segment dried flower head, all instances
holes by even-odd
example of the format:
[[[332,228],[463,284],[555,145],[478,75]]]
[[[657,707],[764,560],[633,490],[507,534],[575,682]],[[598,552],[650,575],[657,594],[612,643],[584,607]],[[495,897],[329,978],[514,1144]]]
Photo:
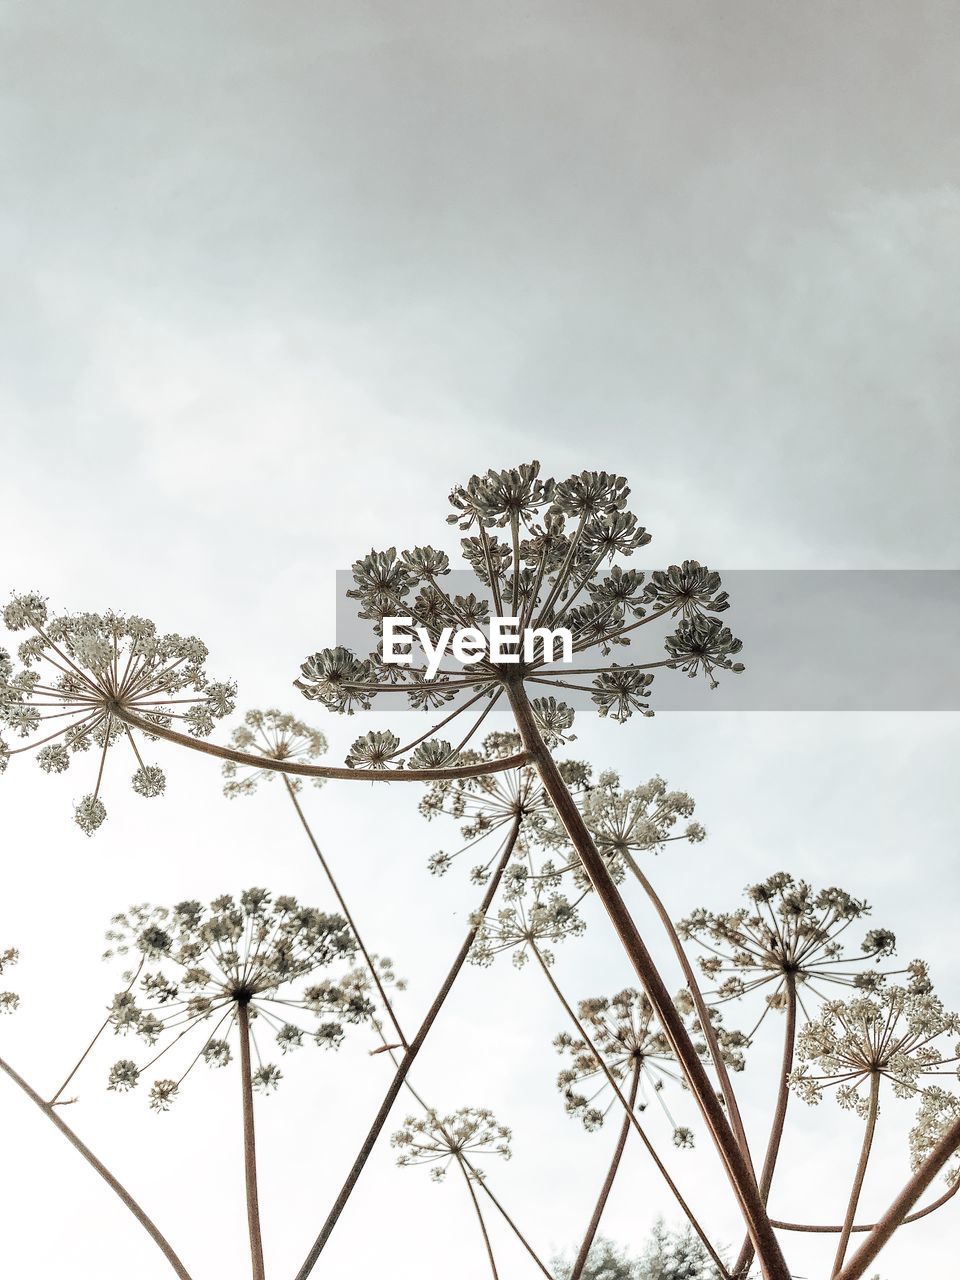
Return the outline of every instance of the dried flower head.
[[[120,1092],[134,1087],[142,1075],[173,1049],[193,1045],[184,1070],[173,1079],[156,1081],[149,1103],[156,1110],[167,1110],[186,1076],[201,1059],[211,1066],[224,1067],[232,1058],[230,1038],[241,1008],[245,1009],[258,1066],[252,1084],[263,1092],[274,1088],[282,1075],[276,1066],[261,1059],[254,1022],[273,1037],[283,1055],[311,1040],[322,1047],[339,1047],[346,1024],[369,1020],[375,1011],[363,984],[353,972],[338,980],[316,977],[318,971],[354,954],[355,944],[345,919],[299,904],[296,899],[253,887],[235,899],[227,894],[206,905],[188,900],[169,909],[138,906],[114,918],[107,936],[110,946],[105,957],[132,955],[137,966],[126,974],[128,986],[114,997],[109,1016],[116,1034],[133,1033],[151,1047],[163,1046],[142,1066],[124,1058],[110,1071],[109,1088]]]
[[[668,1083],[687,1089],[668,1041],[657,1020],[647,994],[628,988],[610,998],[600,997],[579,1001],[578,1018],[589,1039],[561,1032],[554,1041],[555,1048],[570,1061],[556,1079],[568,1113],[578,1117],[589,1132],[601,1127],[616,1098],[609,1077],[624,1087],[635,1075],[639,1110],[645,1110],[651,1100],[656,1099],[677,1135],[690,1133],[675,1123],[662,1095]],[[716,1015],[712,1026],[727,1063],[735,1069],[743,1068],[744,1037],[728,1031]],[[698,1052],[706,1059],[708,1051],[687,992],[681,992],[675,1000],[687,1023]],[[685,1140],[676,1145],[693,1145]]]
[[[637,854],[650,851],[658,852],[668,841],[683,840],[694,843],[704,840],[706,832],[699,823],[689,821],[695,809],[694,801],[686,792],[668,791],[666,782],[657,776],[634,788],[622,788],[619,775],[610,771],[601,774],[595,785],[586,792],[581,801],[581,811],[599,852],[605,857],[614,880],[620,881]],[[684,824],[677,829],[680,819]]]
[[[495,774],[443,780],[429,784],[418,808],[429,821],[442,814],[458,820],[465,844],[452,853],[440,851],[431,856],[428,866],[432,874],[443,876],[457,858],[474,851],[484,851],[484,860],[472,867],[471,878],[474,884],[485,883],[507,832],[519,823],[515,852],[525,859],[523,877],[533,873],[532,853],[535,848],[555,849],[567,845],[567,836],[535,770],[529,765]],[[518,733],[495,732],[486,736],[479,751],[469,750],[461,754],[460,763],[469,763],[502,758],[518,753],[521,745]],[[582,762],[564,761],[559,766],[571,793],[579,798],[589,787],[590,766]],[[487,840],[498,836],[495,852],[487,853]]]
[[[432,1165],[431,1176],[434,1181],[441,1181],[453,1161],[460,1163],[471,1176],[482,1176],[473,1164],[474,1159],[494,1155],[510,1160],[511,1129],[498,1123],[490,1109],[464,1107],[451,1114],[441,1116],[436,1110],[430,1109],[421,1117],[407,1117],[401,1129],[391,1136],[391,1145],[400,1152],[396,1160],[399,1166]]]
[[[353,586],[347,593],[377,636],[383,636],[385,619],[410,619],[409,624],[390,624],[409,661],[404,667],[388,664],[376,649],[364,658],[341,646],[321,650],[304,660],[296,685],[305,696],[343,714],[370,708],[375,698],[398,693],[417,708],[445,706],[447,712],[434,730],[405,744],[385,737],[350,753],[349,762],[369,766],[374,748],[378,767],[401,767],[437,731],[473,708],[472,722],[455,745],[441,741],[438,756],[450,760],[466,747],[494,705],[519,680],[529,687],[534,714],[549,745],[570,741],[574,711],[554,695],[566,689],[586,691],[601,715],[624,721],[635,712],[647,715],[653,669],[664,667],[705,674],[714,685],[717,670],[742,671],[742,664],[733,660],[742,644],[711,615],[727,609],[729,602],[716,573],[691,560],[650,576],[619,563],[649,542],[651,537],[626,508],[630,490],[623,476],[588,471],[559,482],[541,477],[538,461],[513,469],[476,475],[452,491],[450,523],[459,526],[461,551],[477,589],[460,593],[444,586],[452,568],[447,552],[431,547],[373,550],[353,564]],[[481,628],[509,618],[531,639],[531,650],[515,648],[515,661],[503,660],[483,637],[470,639],[478,660],[471,664],[449,660],[431,668],[419,632],[427,636],[432,647],[467,628]],[[662,639],[665,656],[622,664],[588,665],[599,656],[630,647],[642,626],[677,618],[676,631]],[[561,627],[570,632],[573,655],[584,655],[585,666],[559,665],[545,635]]]
[[[916,1171],[944,1136],[948,1128],[960,1118],[960,1097],[936,1085],[929,1085],[920,1090],[920,1105],[917,1111],[915,1123],[909,1138],[912,1169]],[[960,1152],[956,1152],[944,1171],[949,1186],[955,1186],[960,1176]]]
[[[98,748],[95,786],[76,804],[75,821],[88,836],[103,823],[107,812],[100,797],[108,748],[125,738],[137,763],[131,782],[135,793],[148,798],[163,794],[166,778],[158,767],[144,762],[135,733],[152,740],[150,732],[132,728],[126,717],[165,727],[178,720],[194,737],[208,736],[217,720],[234,711],[235,684],[209,681],[204,668],[208,650],[199,639],[172,634],[160,635],[152,621],[131,615],[81,613],[49,616],[45,599],[34,593],[13,596],[2,615],[8,630],[29,632],[17,650],[23,668],[15,672],[10,654],[0,650],[0,723],[28,742],[16,749],[0,741],[0,772],[12,755],[36,749],[39,766],[51,775],[66,771],[76,753]]]
[[[19,995],[11,991],[0,991],[0,1014],[12,1013],[19,1007],[20,1001]],[[15,948],[8,948],[0,954],[0,975],[18,963],[19,953]]]
[[[863,938],[858,952],[851,952],[840,938],[851,924],[870,913],[868,904],[835,887],[817,891],[782,871],[746,889],[749,906],[717,915],[700,908],[677,925],[682,937],[694,941],[708,953],[697,960],[703,973],[717,984],[712,994],[718,1004],[762,989],[767,997],[761,1023],[768,1010],[786,1008],[790,987],[794,990],[801,1008],[809,1016],[804,1000],[806,994],[824,998],[824,987],[839,985],[869,991],[879,988],[892,971],[882,972],[875,965],[895,951],[895,935],[886,929],[870,929]],[[925,968],[917,962],[908,967],[917,986],[925,982]]]
[[[898,1098],[911,1098],[919,1092],[926,1077],[947,1074],[955,1076],[960,1045],[945,1043],[946,1038],[960,1035],[960,1016],[946,1011],[938,998],[929,992],[917,993],[898,986],[889,986],[870,996],[824,1003],[819,1017],[802,1028],[797,1040],[798,1065],[790,1080],[798,1095],[811,1104],[817,1104],[825,1090],[834,1088],[839,1105],[866,1117],[868,1104],[862,1087],[872,1081],[887,1080]]]
[[[553,962],[552,944],[581,935],[585,929],[585,923],[576,906],[564,894],[547,889],[541,881],[535,886],[529,903],[517,894],[503,908],[474,920],[477,930],[469,957],[471,963],[484,967],[489,966],[497,954],[511,952],[514,966],[521,969],[535,953],[548,965]]]
[[[315,761],[328,750],[328,743],[324,733],[289,714],[272,708],[265,711],[249,710],[244,717],[244,724],[235,729],[231,736],[231,744],[239,750],[278,760]],[[225,761],[222,767],[222,774],[225,780],[224,793],[229,798],[252,794],[261,781],[270,781],[276,776],[274,771]],[[301,790],[302,780],[295,776],[283,775],[289,786],[295,791]],[[324,778],[313,778],[314,786],[323,786]]]

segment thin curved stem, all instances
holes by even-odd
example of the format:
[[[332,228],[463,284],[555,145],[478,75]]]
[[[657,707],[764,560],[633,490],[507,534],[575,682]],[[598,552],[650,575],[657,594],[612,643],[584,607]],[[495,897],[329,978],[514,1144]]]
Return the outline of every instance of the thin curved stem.
[[[878,1110],[880,1079],[879,1073],[874,1072],[871,1079],[867,1121],[860,1155],[849,1200],[846,1214],[831,1275],[836,1277],[842,1268],[863,1185],[875,1134]]]
[[[736,1097],[709,1013],[707,1005],[693,969],[671,918],[658,894],[633,857],[625,850],[624,859],[648,897],[663,925],[679,962],[690,993],[716,1070],[721,1091],[735,1136],[746,1159],[750,1163],[750,1151]]]
[[[641,1072],[641,1064],[637,1062],[634,1068],[627,1099],[630,1110],[625,1114],[609,1168],[600,1192],[597,1202],[569,1276],[569,1280],[580,1280],[599,1227],[601,1219],[616,1177],[630,1131],[632,1115],[639,1087]]]
[[[498,1272],[492,1246],[480,1206],[475,1193],[470,1175],[462,1162],[458,1158],[457,1163],[464,1177],[477,1217],[491,1269],[493,1280],[499,1280]]]
[[[788,973],[785,977],[785,987],[787,1002],[782,1061],[778,1085],[777,1099],[760,1180],[760,1192],[765,1206],[768,1202],[782,1139],[789,1101],[789,1077],[792,1071],[794,1062],[798,1005],[795,975]],[[743,1245],[733,1268],[733,1276],[746,1276],[753,1258],[753,1246],[748,1236]]]
[[[901,1225],[908,1225],[921,1220],[935,1212],[949,1202],[960,1190],[960,1179],[943,1194],[923,1209],[903,1218]],[[827,1225],[811,1224],[800,1224],[772,1219],[772,1225],[779,1230],[804,1233],[825,1234],[836,1234],[843,1231],[843,1226],[836,1224]],[[851,1233],[864,1233],[874,1231],[878,1224],[855,1224],[851,1229]]]
[[[498,1211],[533,1261],[548,1280],[554,1280],[553,1276],[543,1263],[519,1228],[490,1188],[486,1180],[478,1177],[477,1183]],[[465,1164],[469,1170],[473,1171],[473,1166],[466,1157],[462,1157]]]
[[[898,1228],[902,1225],[913,1206],[940,1171],[960,1147],[960,1119],[956,1119],[949,1127],[923,1163],[874,1226],[867,1238],[833,1280],[859,1280]]]
[[[529,758],[526,752],[458,767],[415,769],[357,769],[310,764],[249,753],[194,737],[144,719],[119,706],[111,712],[129,725],[153,736],[207,755],[264,770],[305,777],[374,782],[416,782],[454,780],[502,772],[525,765]]]
[[[321,850],[300,804],[295,791],[288,778],[283,778],[286,790],[310,843],[317,857],[346,920],[353,934],[384,1008],[403,1048],[408,1049],[408,1043],[397,1019],[373,960],[366,947],[329,864]]]
[[[456,957],[423,1021],[405,1053],[340,1192],[295,1279],[304,1280],[310,1275],[346,1204],[386,1122],[407,1075],[444,1004],[468,956],[483,917],[493,901],[519,835],[520,818],[514,822],[497,865],[488,884],[483,900],[474,917],[476,923],[472,924]]]
[[[753,1170],[742,1152],[698,1054],[660,974],[596,846],[552,756],[541,737],[521,683],[506,686],[521,738],[587,874],[619,937],[625,951],[652,1004],[718,1150],[755,1247],[765,1280],[790,1280],[789,1270],[761,1199]]]
[[[240,1000],[237,1005],[237,1018],[240,1042],[245,1184],[248,1226],[253,1280],[265,1280],[264,1262],[259,1212],[252,1084],[248,1004]]]
[[[64,1122],[52,1105],[48,1103],[4,1060],[0,1057],[0,1067],[8,1076],[60,1131],[80,1154],[108,1185],[138,1221],[161,1251],[180,1280],[192,1280],[191,1276],[172,1247],[151,1219],[120,1182],[93,1153],[71,1128]]]
[[[97,1043],[100,1037],[110,1024],[112,1018],[108,1015],[62,1083],[49,1100],[50,1107],[56,1105],[59,1099],[86,1059]],[[124,992],[130,991],[143,968],[145,962],[142,958],[138,966]]]

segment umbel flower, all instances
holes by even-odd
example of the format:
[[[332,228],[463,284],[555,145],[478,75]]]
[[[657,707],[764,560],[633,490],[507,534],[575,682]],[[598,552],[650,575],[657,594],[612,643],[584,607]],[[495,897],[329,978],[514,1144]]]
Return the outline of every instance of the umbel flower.
[[[471,1177],[482,1177],[481,1172],[472,1165],[475,1159],[494,1155],[510,1160],[511,1129],[498,1123],[490,1109],[464,1107],[451,1114],[441,1115],[434,1109],[428,1109],[423,1116],[406,1118],[401,1129],[391,1136],[391,1145],[399,1152],[396,1163],[400,1166],[431,1165],[430,1176],[435,1181],[442,1181],[452,1162],[457,1161]]]
[[[517,823],[519,833],[515,846],[516,854],[527,856],[527,863],[517,864],[524,869],[511,877],[515,880],[532,873],[531,852],[536,847],[551,849],[566,846],[568,838],[535,770],[528,765],[500,773],[457,779],[445,779],[429,784],[418,808],[429,821],[442,814],[461,822],[460,832],[466,843],[453,853],[440,851],[431,856],[428,865],[432,875],[444,875],[456,859],[471,851],[485,849],[489,838],[502,836]],[[463,751],[459,757],[461,764],[501,758],[520,753],[522,743],[517,733],[494,732],[485,737],[480,749]],[[589,789],[590,766],[584,762],[562,761],[559,767],[572,795],[580,797]],[[472,867],[471,879],[474,884],[486,883],[495,853]]]
[[[888,986],[875,994],[846,1001],[825,1002],[819,1017],[802,1028],[797,1041],[799,1064],[790,1079],[798,1095],[811,1104],[817,1104],[826,1090],[834,1090],[841,1106],[867,1118],[869,1101],[862,1088],[885,1079],[899,1098],[910,1098],[919,1093],[927,1076],[956,1075],[960,1044],[945,1041],[960,1034],[960,1016],[946,1011],[939,999],[930,992],[915,992],[899,986]]]
[[[234,730],[231,736],[231,745],[240,750],[279,760],[316,761],[328,748],[328,741],[323,733],[290,714],[272,708],[264,711],[252,710],[245,714],[243,724]],[[224,793],[229,798],[252,794],[261,781],[270,781],[276,776],[274,771],[257,768],[251,765],[241,765],[233,761],[225,761],[222,767],[222,774],[225,780]],[[283,775],[293,791],[300,791],[303,780],[295,776]],[[323,786],[324,778],[313,778],[314,786]]]
[[[578,1018],[589,1039],[562,1032],[554,1039],[554,1046],[569,1062],[556,1078],[568,1113],[579,1118],[589,1132],[601,1127],[616,1099],[609,1081],[611,1076],[621,1086],[636,1074],[638,1101],[635,1108],[642,1111],[656,1098],[673,1130],[674,1143],[678,1146],[693,1146],[692,1131],[676,1124],[662,1095],[668,1084],[686,1088],[668,1041],[658,1023],[647,995],[634,989],[624,989],[611,998],[599,997],[579,1001]],[[735,1032],[727,1032],[718,1016],[712,1024],[728,1066],[742,1070],[744,1038]],[[677,1007],[688,1021],[698,1052],[705,1058],[708,1051],[685,991],[676,998]]]
[[[805,991],[824,999],[826,988],[839,985],[869,991],[878,989],[888,975],[877,969],[876,963],[894,952],[896,939],[891,931],[877,927],[866,932],[857,953],[846,949],[841,937],[852,924],[869,913],[869,905],[838,888],[816,889],[782,871],[744,891],[750,906],[717,915],[700,908],[677,925],[681,936],[698,944],[708,953],[697,961],[705,976],[717,984],[711,995],[719,1003],[763,990],[767,1000],[761,1022],[769,1009],[784,1009],[791,988],[806,1016]],[[925,966],[915,961],[908,968],[916,985],[922,986],[926,980]]]
[[[562,894],[550,890],[541,882],[536,885],[529,903],[517,896],[501,909],[473,920],[478,929],[469,955],[470,963],[484,967],[491,965],[497,954],[511,952],[514,966],[521,969],[529,961],[531,954],[538,955],[545,965],[553,963],[552,944],[581,935],[587,927],[575,904]]]
[[[627,868],[635,869],[634,858],[641,853],[661,850],[668,842],[680,840],[696,843],[704,839],[707,833],[700,823],[689,821],[695,809],[695,802],[686,792],[668,790],[666,782],[658,775],[634,788],[623,788],[619,774],[606,770],[583,795],[580,806],[586,824],[615,881],[622,882]],[[578,866],[573,868],[579,880],[587,884]]]
[[[12,1013],[19,1007],[20,1001],[19,995],[11,991],[0,991],[0,1014]],[[16,965],[19,959],[19,952],[13,948],[9,948],[0,954],[0,977],[8,969]]]
[[[728,609],[718,574],[691,560],[650,576],[619,563],[650,542],[650,536],[626,506],[630,492],[625,478],[605,472],[584,472],[559,482],[541,477],[537,461],[475,477],[452,491],[450,523],[459,526],[461,551],[480,594],[444,589],[452,565],[446,552],[432,547],[374,550],[353,564],[353,586],[348,592],[376,636],[382,636],[385,618],[410,618],[410,625],[392,629],[408,647],[409,666],[390,665],[377,650],[361,657],[342,646],[317,651],[304,661],[296,684],[304,695],[341,714],[368,709],[377,696],[405,696],[414,708],[445,707],[446,713],[432,731],[404,744],[392,734],[368,735],[355,744],[347,763],[386,767],[455,761],[501,697],[520,682],[528,687],[533,713],[549,746],[569,740],[574,711],[555,695],[565,689],[586,691],[601,715],[624,721],[636,712],[647,715],[654,669],[674,668],[715,681],[717,671],[741,671],[740,642],[713,615]],[[534,640],[531,652],[516,652],[521,661],[502,661],[486,643],[473,665],[441,665],[433,672],[416,654],[421,629],[435,648],[439,639],[469,628],[483,628],[500,619],[513,619]],[[630,649],[642,626],[673,619],[677,628],[661,640],[662,656],[596,666],[600,657]],[[558,665],[536,629],[568,629],[574,654],[586,665]],[[440,739],[457,717],[473,711],[467,729]]]
[[[943,1136],[948,1127],[960,1117],[960,1097],[937,1085],[928,1085],[920,1091],[920,1101],[914,1126],[911,1131],[909,1140],[912,1169],[916,1172]],[[945,1170],[945,1179],[953,1188],[960,1179],[960,1152],[956,1152]]]
[[[343,1039],[345,1024],[366,1021],[375,1013],[363,978],[352,970],[338,980],[316,976],[334,962],[351,958],[356,947],[344,918],[300,905],[294,897],[273,895],[254,887],[238,897],[221,896],[207,906],[188,900],[171,908],[138,906],[113,919],[106,957],[132,955],[138,965],[125,975],[129,986],[114,997],[109,1016],[116,1034],[132,1033],[155,1052],[141,1065],[126,1057],[113,1065],[107,1086],[114,1091],[127,1091],[175,1047],[185,1053],[186,1065],[180,1072],[154,1082],[148,1099],[153,1110],[167,1110],[189,1072],[201,1060],[214,1067],[224,1067],[232,1060],[231,1035],[237,1027],[245,1037],[248,1028],[257,1065],[251,1086],[266,1093],[277,1086],[282,1074],[277,1064],[263,1060],[254,1024],[259,1024],[284,1056],[310,1040],[324,1048],[337,1048]]]
[[[27,742],[14,748],[0,738],[0,773],[13,755],[36,749],[39,766],[47,773],[58,774],[68,769],[75,754],[93,749],[97,760],[94,787],[76,804],[75,821],[88,836],[103,823],[107,812],[100,795],[109,748],[122,739],[129,744],[136,767],[131,779],[134,792],[147,798],[162,795],[167,781],[158,766],[145,763],[132,727],[124,719],[128,713],[157,726],[168,727],[177,720],[195,737],[209,736],[216,721],[234,711],[236,688],[232,682],[210,682],[203,667],[209,651],[198,638],[159,633],[151,620],[109,612],[49,615],[45,599],[34,593],[14,596],[2,612],[8,630],[28,633],[17,651],[23,669],[15,670],[11,654],[0,648],[0,725]]]

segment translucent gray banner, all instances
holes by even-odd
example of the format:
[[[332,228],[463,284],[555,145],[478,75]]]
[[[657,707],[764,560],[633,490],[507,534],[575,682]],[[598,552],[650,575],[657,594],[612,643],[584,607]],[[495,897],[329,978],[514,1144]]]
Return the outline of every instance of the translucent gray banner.
[[[960,570],[736,570],[720,572],[732,606],[717,617],[744,642],[740,658],[747,668],[741,675],[718,671],[719,687],[712,689],[704,676],[692,679],[673,669],[656,670],[649,701],[653,711],[960,711]],[[575,655],[575,668],[655,662],[664,658],[663,640],[677,625],[668,617],[636,630],[630,644],[604,657],[597,648]],[[353,583],[350,571],[339,571],[337,577],[336,642],[363,656],[380,649],[380,641],[370,622],[357,617],[358,602],[345,597]],[[448,594],[489,596],[471,572],[455,570],[440,580]],[[538,693],[551,694],[579,709],[593,706],[588,691],[540,686]],[[395,695],[377,698],[377,711],[408,710],[405,697]],[[552,665],[548,674],[564,679],[564,665]],[[443,662],[446,669],[461,668],[449,655]],[[570,681],[590,682],[590,677],[570,677]]]

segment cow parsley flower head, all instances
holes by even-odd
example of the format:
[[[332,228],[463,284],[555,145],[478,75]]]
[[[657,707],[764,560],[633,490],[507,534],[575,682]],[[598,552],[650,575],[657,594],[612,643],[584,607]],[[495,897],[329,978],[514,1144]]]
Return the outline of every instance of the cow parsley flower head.
[[[531,857],[534,849],[556,849],[567,845],[568,838],[536,772],[530,765],[498,773],[436,781],[429,784],[419,806],[421,814],[429,820],[441,815],[452,817],[460,823],[460,833],[465,843],[453,853],[440,851],[431,856],[427,865],[431,873],[438,876],[446,873],[456,860],[466,854],[475,857],[482,850],[484,860],[472,866],[471,879],[474,884],[486,883],[505,836],[519,823],[518,836],[514,847],[518,857],[525,858],[525,877],[533,873]],[[462,752],[459,762],[468,764],[510,756],[521,751],[519,734],[498,732],[487,735],[479,749]],[[584,762],[564,761],[559,766],[572,795],[580,798],[589,788],[590,766]],[[488,853],[488,843],[495,839],[496,847],[492,853]]]
[[[150,1095],[151,1108],[166,1111],[192,1068],[201,1060],[214,1067],[225,1067],[232,1059],[231,1039],[241,1007],[247,1012],[258,1066],[253,1076],[254,1088],[270,1092],[282,1078],[278,1066],[260,1059],[261,1040],[271,1036],[283,1056],[310,1040],[322,1047],[339,1047],[346,1024],[370,1020],[375,1008],[353,970],[338,980],[319,976],[319,971],[353,956],[356,945],[344,918],[301,905],[294,897],[274,895],[255,887],[235,898],[226,894],[205,906],[197,901],[184,901],[171,908],[138,906],[113,918],[106,957],[127,956],[137,963],[126,975],[128,986],[114,996],[109,1018],[117,1035],[133,1034],[154,1051],[142,1065],[125,1056],[112,1067],[107,1087],[119,1093],[136,1087],[142,1075],[174,1049],[184,1055],[187,1064],[179,1074],[156,1082]]]
[[[12,756],[34,749],[42,771],[55,775],[68,770],[76,753],[93,752],[94,786],[75,806],[75,822],[89,836],[101,826],[107,814],[101,796],[108,750],[122,740],[128,744],[135,767],[131,780],[135,793],[147,798],[159,796],[165,790],[165,778],[158,766],[144,762],[138,741],[155,739],[144,724],[168,727],[175,723],[197,738],[208,736],[217,720],[234,711],[235,684],[211,681],[205,672],[206,646],[194,637],[158,633],[151,620],[109,612],[49,615],[45,599],[34,593],[14,595],[2,614],[8,630],[27,633],[17,652],[23,667],[17,671],[7,650],[0,651],[0,724],[16,737],[26,740],[23,746],[0,743],[0,773]],[[141,721],[136,728],[128,722],[131,716]]]
[[[10,991],[0,991],[0,1014],[14,1013],[20,1004],[20,998],[17,993]],[[18,963],[19,953],[15,948],[8,948],[0,954],[0,975]]]
[[[898,986],[888,986],[873,995],[824,1003],[819,1017],[801,1028],[797,1041],[798,1064],[790,1079],[798,1095],[811,1104],[817,1104],[825,1091],[833,1089],[841,1106],[865,1117],[869,1106],[863,1088],[875,1079],[888,1081],[897,1097],[910,1098],[919,1093],[927,1077],[955,1073],[960,1051],[956,1038],[960,1033],[960,1016],[946,1011],[938,998],[929,992],[917,993]]]
[[[627,865],[640,853],[657,852],[669,841],[684,840],[693,843],[702,841],[707,833],[700,824],[690,821],[696,805],[687,792],[669,791],[664,780],[657,776],[634,788],[623,788],[618,774],[608,771],[600,775],[596,784],[582,797],[581,810],[598,850],[606,860],[615,879],[622,880]]]
[[[802,1009],[806,998],[825,998],[825,988],[839,985],[869,991],[878,989],[892,972],[909,972],[916,990],[928,985],[925,966],[915,961],[905,970],[880,970],[877,963],[893,954],[896,936],[887,929],[875,928],[865,932],[858,951],[849,949],[845,935],[852,924],[869,914],[868,904],[835,887],[818,890],[782,871],[746,889],[749,906],[718,915],[699,908],[677,926],[681,936],[699,944],[707,954],[697,960],[703,974],[717,984],[711,995],[719,1003],[763,990],[766,1000],[764,1011],[786,1008],[789,984],[794,987]]]
[[[473,1165],[474,1160],[495,1155],[507,1160],[511,1158],[510,1140],[512,1135],[510,1129],[498,1123],[489,1109],[464,1107],[451,1114],[441,1115],[431,1108],[421,1117],[407,1117],[401,1129],[391,1136],[391,1145],[399,1152],[396,1163],[400,1166],[431,1165],[431,1179],[441,1182],[452,1162],[458,1161],[472,1177],[483,1176]]]
[[[650,575],[622,563],[650,541],[650,535],[627,508],[630,490],[624,477],[605,472],[583,472],[561,481],[543,477],[537,462],[474,476],[451,492],[449,521],[461,531],[460,550],[474,587],[457,592],[448,551],[431,547],[373,549],[352,565],[353,585],[347,593],[374,634],[374,649],[364,656],[341,646],[320,650],[304,659],[296,685],[305,696],[343,714],[370,709],[375,699],[406,697],[413,708],[444,708],[443,731],[463,715],[467,730],[448,734],[456,751],[465,749],[491,709],[523,684],[544,738],[551,747],[572,739],[573,709],[563,698],[567,688],[587,693],[600,714],[623,722],[636,712],[648,715],[654,668],[674,668],[715,681],[717,671],[741,672],[740,641],[713,616],[730,605],[717,573],[691,560]],[[610,653],[628,651],[653,622],[662,632],[652,655],[605,663]],[[400,768],[431,734],[381,749],[377,767]],[[435,662],[429,654],[469,630],[469,660],[443,649]],[[383,645],[386,619],[402,665],[388,661]],[[554,632],[568,631],[572,653],[560,663]],[[494,629],[516,636],[499,652],[491,642]],[[368,755],[353,750],[349,762],[369,767]]]
[[[920,1104],[917,1111],[915,1123],[909,1136],[911,1163],[914,1172],[919,1168],[944,1136],[948,1128],[960,1118],[960,1097],[937,1085],[928,1085],[920,1091]],[[960,1152],[956,1152],[944,1171],[947,1184],[954,1186],[960,1178]]]
[[[469,956],[470,962],[482,967],[490,966],[497,954],[510,952],[515,967],[522,968],[533,955],[538,955],[547,966],[554,961],[552,945],[571,937],[581,936],[585,929],[585,923],[575,904],[563,894],[550,889],[542,881],[536,885],[529,901],[525,901],[519,894],[512,896],[503,908],[474,919],[477,930]]]
[[[610,998],[600,997],[579,1001],[578,1016],[589,1040],[563,1032],[554,1039],[555,1049],[570,1061],[556,1079],[568,1113],[579,1118],[589,1132],[601,1127],[616,1098],[609,1081],[611,1076],[624,1091],[627,1081],[637,1076],[637,1109],[644,1110],[654,1098],[665,1113],[675,1133],[680,1132],[662,1095],[668,1084],[686,1088],[675,1058],[645,993],[627,988]],[[727,1063],[737,1069],[743,1068],[743,1037],[727,1030],[715,1014],[714,1029]],[[680,993],[675,1003],[687,1022],[698,1052],[706,1058],[708,1050],[687,993]]]
[[[242,751],[278,760],[313,762],[326,752],[329,743],[323,733],[290,714],[272,708],[264,711],[252,710],[245,714],[243,724],[234,730],[231,736],[231,745]],[[271,781],[275,776],[275,771],[225,760],[221,772],[225,780],[224,793],[229,798],[252,794],[261,781]],[[284,775],[293,791],[299,791],[303,780],[294,776]],[[314,786],[323,785],[324,778],[314,778]]]

